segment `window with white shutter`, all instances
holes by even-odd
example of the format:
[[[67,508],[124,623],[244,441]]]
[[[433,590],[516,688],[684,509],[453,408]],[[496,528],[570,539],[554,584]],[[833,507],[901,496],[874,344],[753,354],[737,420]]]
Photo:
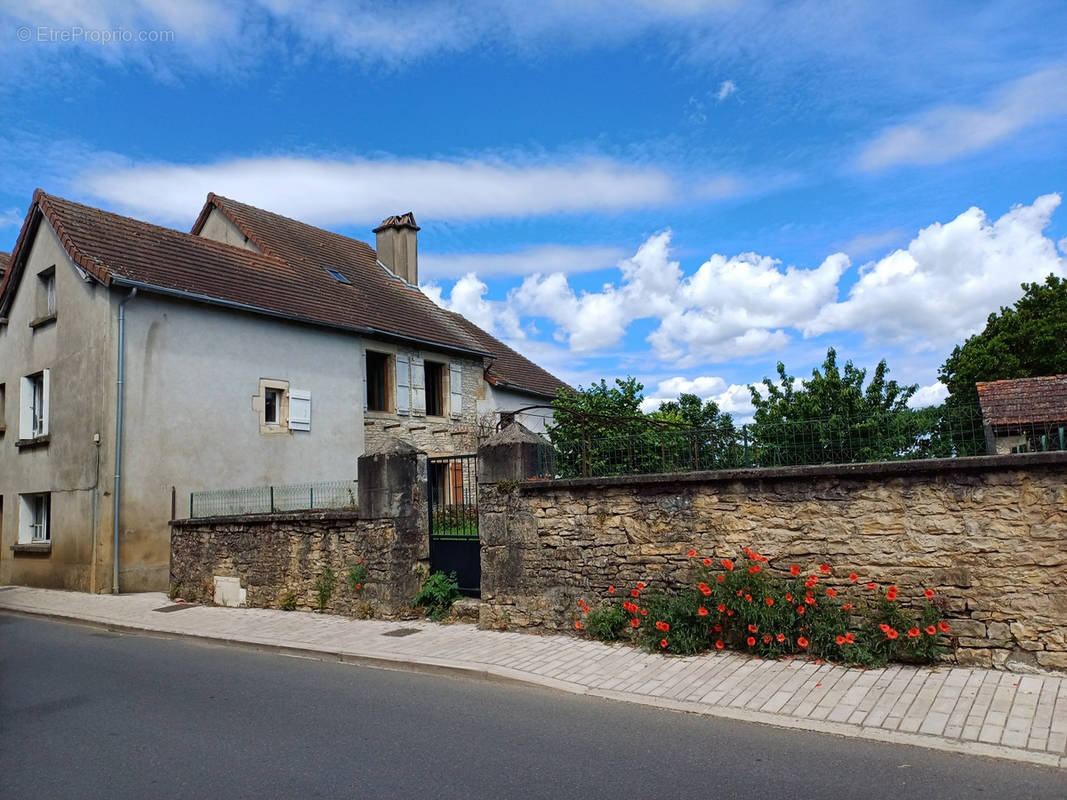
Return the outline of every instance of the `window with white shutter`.
[[[425,367],[423,359],[419,356],[413,356],[411,362],[412,394],[412,409],[414,413],[423,414],[427,413]]]
[[[395,358],[396,368],[396,410],[398,414],[407,415],[410,411],[410,403],[411,385],[409,359],[406,355],[397,354]]]
[[[311,394],[310,390],[292,389],[289,392],[289,417],[288,426],[290,430],[311,431]]]
[[[462,376],[462,365],[454,363],[450,363],[449,368],[450,410],[452,418],[459,418],[462,414],[463,399]]]
[[[20,402],[19,439],[28,440],[48,435],[49,430],[50,370],[44,370],[35,374],[23,377],[21,381]]]

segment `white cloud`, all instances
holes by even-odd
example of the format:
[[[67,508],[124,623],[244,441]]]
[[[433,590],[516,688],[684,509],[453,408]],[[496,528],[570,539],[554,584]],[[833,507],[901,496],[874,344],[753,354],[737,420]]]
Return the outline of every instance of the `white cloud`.
[[[885,231],[862,233],[851,238],[833,245],[834,250],[846,253],[853,258],[886,248],[899,243],[905,238],[906,232],[902,229],[899,228]]]
[[[0,211],[0,228],[11,227],[20,227],[24,220],[24,213],[16,207],[12,207],[5,210]]]
[[[1057,193],[1038,197],[1031,206],[1016,206],[993,223],[980,208],[972,207],[947,224],[936,223],[920,231],[905,250],[896,250],[881,259],[864,265],[846,300],[826,305],[804,329],[805,336],[848,330],[863,331],[871,342],[905,344],[915,349],[948,346],[981,329],[989,313],[1018,299],[1022,281],[1041,281],[1047,274],[1067,275],[1067,259],[1057,254],[1054,242],[1042,234],[1062,199]]]
[[[518,317],[514,310],[502,302],[486,300],[488,286],[473,274],[467,274],[460,278],[453,286],[447,299],[441,287],[434,283],[429,283],[421,287],[422,291],[439,306],[462,315],[483,329],[503,338],[518,339],[525,338]]]
[[[677,199],[675,180],[659,169],[601,158],[513,164],[497,160],[320,159],[288,157],[243,158],[201,165],[156,164],[114,165],[86,171],[75,179],[75,187],[81,192],[132,215],[188,226],[209,190],[317,225],[372,224],[392,213],[412,209],[419,220],[462,220],[521,217],[559,213],[601,212],[652,206]]]
[[[436,279],[456,277],[470,273],[475,273],[481,276],[496,275],[528,275],[536,272],[570,274],[592,271],[614,266],[626,254],[621,248],[602,246],[579,246],[545,245],[512,252],[492,253],[451,253],[447,254],[419,253],[419,274]]]
[[[908,405],[912,408],[921,408],[929,406],[939,405],[947,398],[949,393],[947,387],[938,381],[930,385],[921,386],[909,400]]]
[[[1060,66],[1036,72],[1001,89],[986,107],[941,106],[923,113],[911,122],[887,128],[865,147],[859,158],[860,169],[874,171],[902,164],[933,164],[947,161],[983,150],[1014,135],[1024,129],[1050,118],[1067,114],[1067,67]]]
[[[755,410],[751,400],[751,394],[747,385],[728,384],[719,376],[702,376],[691,378],[677,376],[660,381],[655,390],[651,391],[641,405],[642,412],[649,413],[658,409],[661,403],[676,400],[682,393],[698,395],[703,402],[714,401],[721,411],[727,412],[738,418],[750,418]]]
[[[736,92],[737,88],[735,83],[731,80],[727,80],[722,82],[716,94],[716,100],[721,102],[731,95]]]

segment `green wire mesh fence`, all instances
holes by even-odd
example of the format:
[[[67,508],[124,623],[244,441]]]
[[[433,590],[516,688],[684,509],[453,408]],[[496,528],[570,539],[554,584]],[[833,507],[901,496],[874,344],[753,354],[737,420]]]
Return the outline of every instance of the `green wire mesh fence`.
[[[357,504],[356,494],[357,484],[354,480],[345,481],[323,482],[195,492],[190,494],[189,517],[226,516],[317,509],[354,508]]]
[[[984,425],[979,408],[940,409],[931,408],[854,420],[846,417],[769,423],[754,422],[739,428],[701,429],[650,428],[644,433],[614,437],[553,438],[552,446],[544,448],[540,461],[542,477],[589,477],[728,469],[892,461],[1067,449],[1067,423],[1021,423],[996,428]]]

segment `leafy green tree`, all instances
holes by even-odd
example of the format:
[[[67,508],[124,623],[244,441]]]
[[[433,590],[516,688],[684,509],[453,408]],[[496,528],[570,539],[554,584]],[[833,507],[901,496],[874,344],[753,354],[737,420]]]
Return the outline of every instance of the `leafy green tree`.
[[[660,432],[660,438],[663,445],[662,452],[672,453],[671,464],[677,469],[710,469],[743,466],[743,450],[738,445],[738,432],[730,414],[720,410],[714,401],[703,401],[695,394],[682,393],[676,401],[661,402],[659,409],[650,415],[655,420],[668,423]]]
[[[1067,373],[1067,281],[1050,274],[1043,283],[1022,283],[1023,295],[1012,307],[1003,307],[997,312],[989,315],[985,328],[955,348],[940,369],[939,378],[949,390],[949,406],[960,407],[977,404],[976,383],[982,381],[1044,376]]]
[[[880,361],[866,385],[867,370],[855,367],[849,360],[841,371],[838,366],[836,350],[829,348],[823,365],[798,388],[782,362],[777,364],[778,384],[764,378],[765,397],[755,385],[750,387],[755,408],[754,422],[749,428],[755,455],[761,466],[878,461],[925,455],[931,432],[920,430],[920,416],[906,405],[918,385],[903,386],[887,378],[888,369],[885,360]]]

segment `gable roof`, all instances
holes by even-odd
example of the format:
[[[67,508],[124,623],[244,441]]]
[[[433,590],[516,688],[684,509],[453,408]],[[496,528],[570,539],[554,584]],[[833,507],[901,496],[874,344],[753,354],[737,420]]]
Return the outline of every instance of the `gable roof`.
[[[28,248],[42,219],[51,225],[71,259],[90,276],[106,286],[129,287],[380,338],[417,343],[438,349],[507,362],[515,388],[541,394],[552,381],[551,393],[563,383],[460,316],[440,308],[422,292],[395,277],[378,264],[375,251],[367,244],[212,194],[208,198],[191,234],[161,227],[56,197],[38,189],[10,259],[9,268],[0,277],[0,318],[5,317],[20,278]],[[215,207],[237,226],[262,253],[196,235]],[[350,283],[340,283],[325,270],[340,272]]]
[[[1048,376],[976,383],[984,420],[988,424],[997,426],[1032,423],[1067,422],[1067,375]]]

